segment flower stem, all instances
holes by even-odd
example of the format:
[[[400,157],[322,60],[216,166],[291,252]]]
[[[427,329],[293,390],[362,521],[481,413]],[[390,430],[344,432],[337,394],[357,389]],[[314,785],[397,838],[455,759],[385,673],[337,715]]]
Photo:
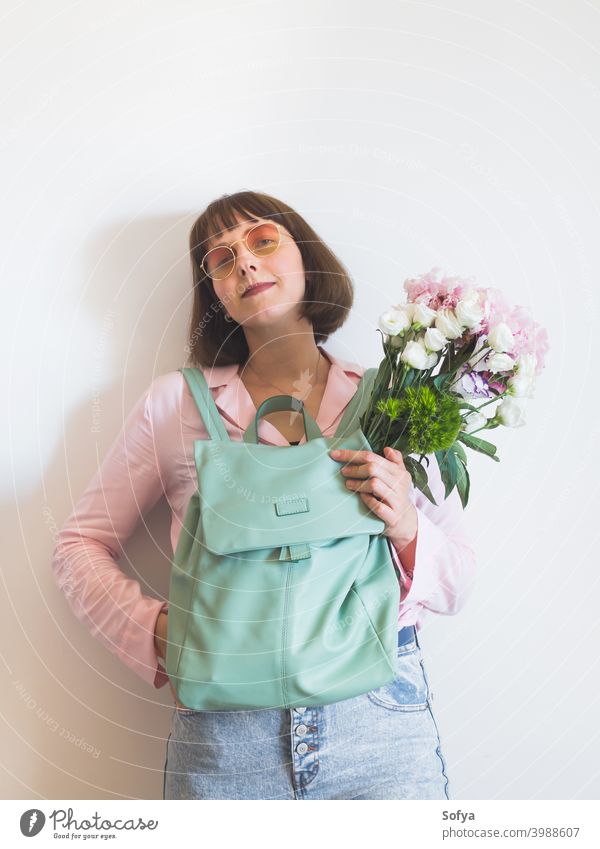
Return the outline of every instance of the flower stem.
[[[507,389],[505,392],[501,393],[498,395],[491,398],[478,406],[478,410],[491,403],[493,403],[497,401],[503,397],[507,394]]]

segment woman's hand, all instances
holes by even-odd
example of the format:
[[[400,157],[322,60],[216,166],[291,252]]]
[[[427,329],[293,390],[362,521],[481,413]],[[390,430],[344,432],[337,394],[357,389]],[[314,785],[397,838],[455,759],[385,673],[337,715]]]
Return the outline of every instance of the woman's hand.
[[[167,637],[168,615],[162,611],[158,616],[156,622],[154,634],[154,642],[157,655],[161,658],[166,658]]]
[[[346,479],[346,487],[359,493],[367,507],[385,523],[384,535],[388,537],[398,552],[406,547],[416,536],[418,528],[417,512],[408,495],[412,481],[410,473],[406,470],[401,452],[386,445],[383,457],[369,450],[338,449],[330,452],[331,458],[348,463],[340,469]]]
[[[167,637],[168,615],[162,611],[157,618],[154,635],[154,640],[156,651],[158,656],[164,659],[166,658]],[[169,679],[168,683],[175,702],[181,708],[187,707],[179,701],[171,680]]]

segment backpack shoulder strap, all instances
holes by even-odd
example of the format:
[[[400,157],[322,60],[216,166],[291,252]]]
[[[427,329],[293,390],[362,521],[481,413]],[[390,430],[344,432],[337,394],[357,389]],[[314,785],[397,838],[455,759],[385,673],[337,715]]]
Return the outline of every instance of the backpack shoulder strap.
[[[362,376],[357,388],[356,392],[345,409],[344,413],[335,433],[335,438],[347,435],[358,428],[360,418],[365,411],[371,395],[378,368],[371,368],[366,370]]]
[[[199,368],[180,368],[181,372],[186,380],[210,439],[218,441],[230,441],[230,437],[224,425],[203,373]]]

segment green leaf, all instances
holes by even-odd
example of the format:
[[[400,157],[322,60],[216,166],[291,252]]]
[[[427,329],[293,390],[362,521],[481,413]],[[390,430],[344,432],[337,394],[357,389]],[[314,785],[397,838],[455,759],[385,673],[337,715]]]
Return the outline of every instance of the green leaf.
[[[440,470],[440,474],[445,488],[445,498],[447,498],[456,485],[458,477],[458,462],[454,453],[449,448],[448,450],[436,451],[435,454],[438,464]]]
[[[434,506],[438,506],[427,484],[420,484],[418,481],[415,485],[428,499]]]
[[[415,482],[415,487],[422,492],[425,497],[429,499],[436,508],[438,504],[433,495],[433,494],[429,488],[429,485],[420,481]]]
[[[470,489],[470,478],[465,464],[459,459],[457,464],[459,469],[457,480],[457,487],[462,504],[463,510],[467,507]]]
[[[428,479],[427,472],[419,462],[412,457],[408,456],[403,458],[405,467],[410,474],[415,488],[418,488],[428,499],[433,505],[438,506],[432,494],[428,485]]]
[[[479,408],[473,405],[468,402],[463,400],[463,401],[458,403],[458,407],[462,409],[468,409],[471,411],[476,412],[480,412]]]
[[[373,394],[377,397],[379,397],[388,390],[391,376],[392,374],[392,364],[387,356],[380,364],[375,379],[373,386]]]
[[[466,467],[467,464],[467,456],[465,451],[458,441],[455,441],[451,447],[451,450],[455,452]]]
[[[418,382],[420,376],[417,370],[411,368],[408,369],[404,378],[403,390],[412,385],[413,383]]]
[[[467,433],[463,431],[461,431],[456,439],[464,443],[467,447],[484,454],[499,463],[499,457],[495,456],[497,448],[491,443]]]
[[[454,376],[452,373],[440,373],[433,378],[432,382],[438,391],[443,392],[448,384]]]

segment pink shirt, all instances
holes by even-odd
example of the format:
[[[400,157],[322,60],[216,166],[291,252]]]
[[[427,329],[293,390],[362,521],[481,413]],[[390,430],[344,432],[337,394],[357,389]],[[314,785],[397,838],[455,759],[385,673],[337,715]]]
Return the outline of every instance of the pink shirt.
[[[154,648],[154,627],[159,613],[168,609],[168,602],[142,594],[140,583],[126,576],[117,565],[123,547],[144,515],[165,495],[171,510],[171,544],[174,553],[190,499],[197,485],[194,458],[194,440],[209,438],[181,371],[174,371],[155,378],[131,410],[122,429],[60,531],[51,564],[57,582],[77,618],[111,651],[148,683],[160,688],[169,681]],[[399,627],[415,624],[418,631],[427,613],[454,614],[462,608],[471,589],[475,573],[475,557],[464,526],[463,510],[456,489],[446,501],[437,463],[432,454],[428,471],[430,487],[438,507],[411,486],[410,496],[419,517],[413,580],[406,575],[393,546],[389,544],[400,579]],[[231,438],[240,442],[257,409],[239,376],[237,364],[202,369]],[[332,436],[365,368],[342,360],[318,346],[332,364],[316,421],[324,436]],[[260,419],[259,438],[262,443],[285,446],[290,444],[269,420]]]

